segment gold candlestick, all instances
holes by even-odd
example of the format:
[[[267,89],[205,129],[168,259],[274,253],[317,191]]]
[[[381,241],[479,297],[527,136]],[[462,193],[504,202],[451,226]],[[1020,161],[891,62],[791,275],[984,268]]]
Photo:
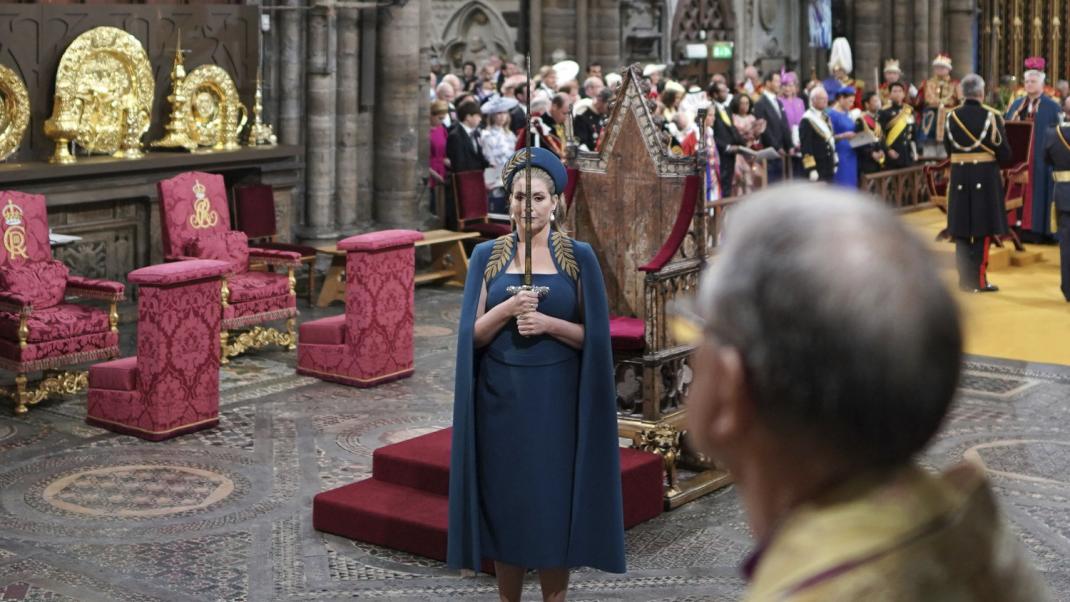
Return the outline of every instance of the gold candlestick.
[[[276,136],[273,132],[273,127],[269,124],[262,123],[262,79],[259,67],[256,82],[256,89],[254,97],[253,118],[253,123],[250,125],[248,135],[248,146],[252,147],[259,146],[275,146],[277,142]]]

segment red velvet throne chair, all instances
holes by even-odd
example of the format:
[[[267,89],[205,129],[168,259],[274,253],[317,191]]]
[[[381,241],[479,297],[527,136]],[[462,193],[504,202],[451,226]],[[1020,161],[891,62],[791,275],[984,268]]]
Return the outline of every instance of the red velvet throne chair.
[[[89,371],[87,423],[114,431],[155,441],[214,426],[218,423],[219,403],[219,368],[221,359],[219,331],[222,318],[221,299],[222,294],[221,279],[231,268],[225,261],[191,260],[149,266],[130,272],[128,281],[139,286],[137,342],[138,355],[96,364]]]
[[[222,361],[251,349],[277,344],[292,349],[296,348],[295,318],[297,314],[294,270],[300,263],[300,253],[276,249],[249,247],[247,234],[231,229],[224,181],[222,176],[200,172],[187,172],[158,183],[162,230],[161,236],[165,260],[210,259],[225,261],[231,266],[222,284],[222,300],[223,314],[220,334]],[[287,268],[287,274],[270,271],[249,271],[250,261]],[[262,325],[275,320],[286,320],[286,332]],[[231,330],[251,327],[251,329],[231,337]]]
[[[410,376],[413,372],[414,352],[413,346],[415,255],[414,242],[423,239],[423,233],[407,230],[387,230],[350,237],[338,243],[338,249],[347,252],[345,300],[345,314],[302,323],[299,337],[297,373],[354,386],[367,387]]]
[[[0,225],[3,243],[0,247],[0,366],[15,374],[14,389],[3,389],[4,394],[14,400],[16,414],[26,413],[28,407],[55,393],[70,394],[86,389],[87,372],[57,371],[61,367],[114,357],[118,354],[118,322],[117,303],[123,298],[124,286],[117,282],[91,279],[69,274],[67,266],[51,257],[45,198],[41,195],[4,191],[0,195]],[[110,302],[109,309],[64,302],[67,295]],[[28,386],[27,373],[45,371],[45,377],[33,387]]]

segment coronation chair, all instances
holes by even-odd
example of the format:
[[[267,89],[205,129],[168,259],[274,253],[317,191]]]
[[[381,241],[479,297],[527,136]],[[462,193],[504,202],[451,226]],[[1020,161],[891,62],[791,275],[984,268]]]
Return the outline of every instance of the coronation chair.
[[[15,374],[14,389],[4,389],[3,393],[15,401],[15,414],[20,414],[52,393],[70,394],[86,390],[87,372],[52,372],[62,367],[115,357],[118,353],[118,320],[117,303],[123,299],[124,287],[121,283],[70,275],[67,266],[51,257],[45,196],[4,190],[0,195],[0,228],[3,232],[0,254],[0,366]],[[64,302],[67,295],[110,302],[110,309]],[[27,373],[47,371],[44,378],[34,389],[27,386]]]
[[[210,259],[226,261],[231,265],[222,285],[223,318],[220,334],[222,362],[247,350],[278,344],[292,350],[296,348],[295,318],[297,314],[294,269],[300,265],[301,255],[295,252],[273,249],[249,247],[246,233],[231,229],[223,176],[199,172],[187,172],[158,183],[162,229],[161,236],[165,260]],[[250,262],[287,267],[287,274],[270,271],[249,271]],[[286,319],[286,333],[262,326],[265,322]],[[231,330],[254,327],[236,336],[231,341]]]

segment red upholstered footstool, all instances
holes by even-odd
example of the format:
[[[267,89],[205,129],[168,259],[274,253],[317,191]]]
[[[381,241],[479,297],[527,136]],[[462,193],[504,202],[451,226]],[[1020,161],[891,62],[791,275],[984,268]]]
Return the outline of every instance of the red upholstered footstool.
[[[190,260],[146,267],[129,273],[128,282],[139,285],[137,343],[138,355],[98,364],[90,367],[87,424],[156,441],[218,424],[220,345],[219,331],[222,317],[221,278],[230,268],[228,263],[212,260]]]
[[[298,348],[298,373],[348,385],[367,387],[410,376],[413,372],[414,282],[414,242],[424,237],[420,232],[405,230],[387,230],[346,238],[338,244],[338,249],[347,252],[345,296],[346,308],[344,315],[307,322],[300,326]]]

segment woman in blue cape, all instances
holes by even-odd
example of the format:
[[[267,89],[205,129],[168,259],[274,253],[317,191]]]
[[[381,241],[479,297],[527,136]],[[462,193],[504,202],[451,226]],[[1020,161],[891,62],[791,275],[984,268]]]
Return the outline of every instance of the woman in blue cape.
[[[532,285],[550,289],[544,297],[528,290],[513,294],[509,290],[523,283],[524,230],[476,246],[470,260],[458,337],[449,502],[448,562],[451,567],[479,570],[484,561],[493,561],[502,599],[519,600],[525,569],[538,569],[545,599],[564,599],[570,567],[588,566],[622,574],[625,570],[622,504],[615,399],[606,294],[600,269],[590,245],[569,238],[554,226],[561,214],[566,173],[558,158],[544,149],[531,148],[532,231]],[[526,150],[521,150],[506,163],[502,175],[515,223],[522,222],[526,192]]]

